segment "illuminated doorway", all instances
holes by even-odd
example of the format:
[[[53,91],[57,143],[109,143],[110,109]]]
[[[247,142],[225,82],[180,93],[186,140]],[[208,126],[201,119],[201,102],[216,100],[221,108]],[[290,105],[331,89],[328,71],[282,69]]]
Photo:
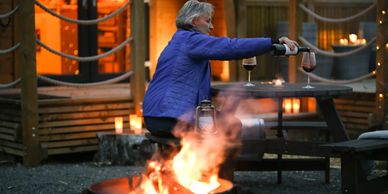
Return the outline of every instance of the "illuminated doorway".
[[[96,56],[108,52],[122,43],[130,36],[129,6],[117,15],[107,20],[94,25],[80,25],[62,20],[53,16],[46,11],[36,6],[35,11],[36,30],[37,38],[50,47],[60,52],[70,55],[85,57]],[[74,60],[54,54],[43,48],[37,46],[37,73],[62,81],[77,82],[94,82],[112,78],[122,74],[130,70],[130,46],[128,43],[125,47],[112,54],[94,61],[82,61]],[[109,15],[127,4],[128,0],[42,0],[38,0],[46,7],[64,17],[81,20],[92,20],[105,17]],[[145,14],[148,15],[148,8]]]

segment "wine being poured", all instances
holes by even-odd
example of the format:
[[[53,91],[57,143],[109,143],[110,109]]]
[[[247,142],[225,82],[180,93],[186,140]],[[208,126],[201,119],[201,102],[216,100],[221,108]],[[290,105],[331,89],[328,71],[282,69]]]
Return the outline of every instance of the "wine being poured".
[[[252,58],[247,58],[242,60],[242,65],[248,72],[248,82],[243,86],[247,86],[250,87],[255,85],[251,82],[251,71],[255,68],[257,64],[256,59],[256,57],[250,57]]]
[[[304,52],[303,55],[302,59],[301,66],[304,71],[308,73],[312,72],[315,68],[316,66],[316,62],[315,53],[313,52]],[[310,78],[308,74],[307,81],[307,85],[302,88],[314,88],[314,87],[310,85]]]

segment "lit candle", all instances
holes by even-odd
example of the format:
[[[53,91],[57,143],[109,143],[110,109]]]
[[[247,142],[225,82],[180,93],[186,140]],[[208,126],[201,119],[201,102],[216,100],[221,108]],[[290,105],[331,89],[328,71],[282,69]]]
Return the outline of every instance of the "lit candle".
[[[355,44],[357,40],[357,35],[355,34],[350,34],[349,37],[349,41],[353,44]]]
[[[273,82],[274,86],[279,87],[283,86],[284,80],[280,79],[274,79]]]
[[[129,117],[129,125],[131,130],[135,128],[137,115],[135,114],[130,114]]]
[[[137,117],[136,120],[134,127],[134,129],[133,129],[135,134],[141,134],[142,132],[142,119],[141,117]]]
[[[284,109],[285,113],[291,113],[292,111],[292,103],[291,99],[284,99]]]
[[[119,134],[123,133],[123,118],[121,117],[115,117],[115,131],[118,135]]]
[[[300,111],[300,99],[296,98],[293,98],[292,101],[292,112],[295,113],[299,113]]]

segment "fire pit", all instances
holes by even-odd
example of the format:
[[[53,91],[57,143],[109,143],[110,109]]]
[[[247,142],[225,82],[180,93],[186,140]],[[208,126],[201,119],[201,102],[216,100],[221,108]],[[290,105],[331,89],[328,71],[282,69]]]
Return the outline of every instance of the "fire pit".
[[[129,194],[134,193],[138,194],[142,192],[136,192],[137,189],[139,189],[142,177],[140,174],[135,176],[125,177],[110,179],[101,182],[93,185],[86,189],[82,194]],[[211,193],[218,194],[233,194],[237,193],[236,189],[230,181],[222,179],[218,179],[220,186],[215,189],[211,191]],[[170,178],[164,178],[168,183],[168,194],[195,194],[191,191]],[[165,192],[162,193],[165,194]]]

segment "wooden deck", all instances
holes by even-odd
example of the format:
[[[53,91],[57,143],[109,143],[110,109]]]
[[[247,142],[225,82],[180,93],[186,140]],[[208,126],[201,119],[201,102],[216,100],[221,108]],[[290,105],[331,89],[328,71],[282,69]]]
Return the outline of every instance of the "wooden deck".
[[[70,87],[44,87],[38,88],[39,103],[39,124],[38,128],[39,140],[42,147],[46,150],[48,155],[80,152],[97,150],[97,145],[96,132],[107,132],[114,131],[114,117],[123,117],[124,123],[124,129],[128,127],[128,116],[133,107],[130,91],[129,84],[114,84],[103,86],[82,88]],[[20,89],[8,89],[6,90],[0,90],[0,127],[0,150],[12,154],[23,156],[24,146],[22,140],[21,112],[20,93]]]

